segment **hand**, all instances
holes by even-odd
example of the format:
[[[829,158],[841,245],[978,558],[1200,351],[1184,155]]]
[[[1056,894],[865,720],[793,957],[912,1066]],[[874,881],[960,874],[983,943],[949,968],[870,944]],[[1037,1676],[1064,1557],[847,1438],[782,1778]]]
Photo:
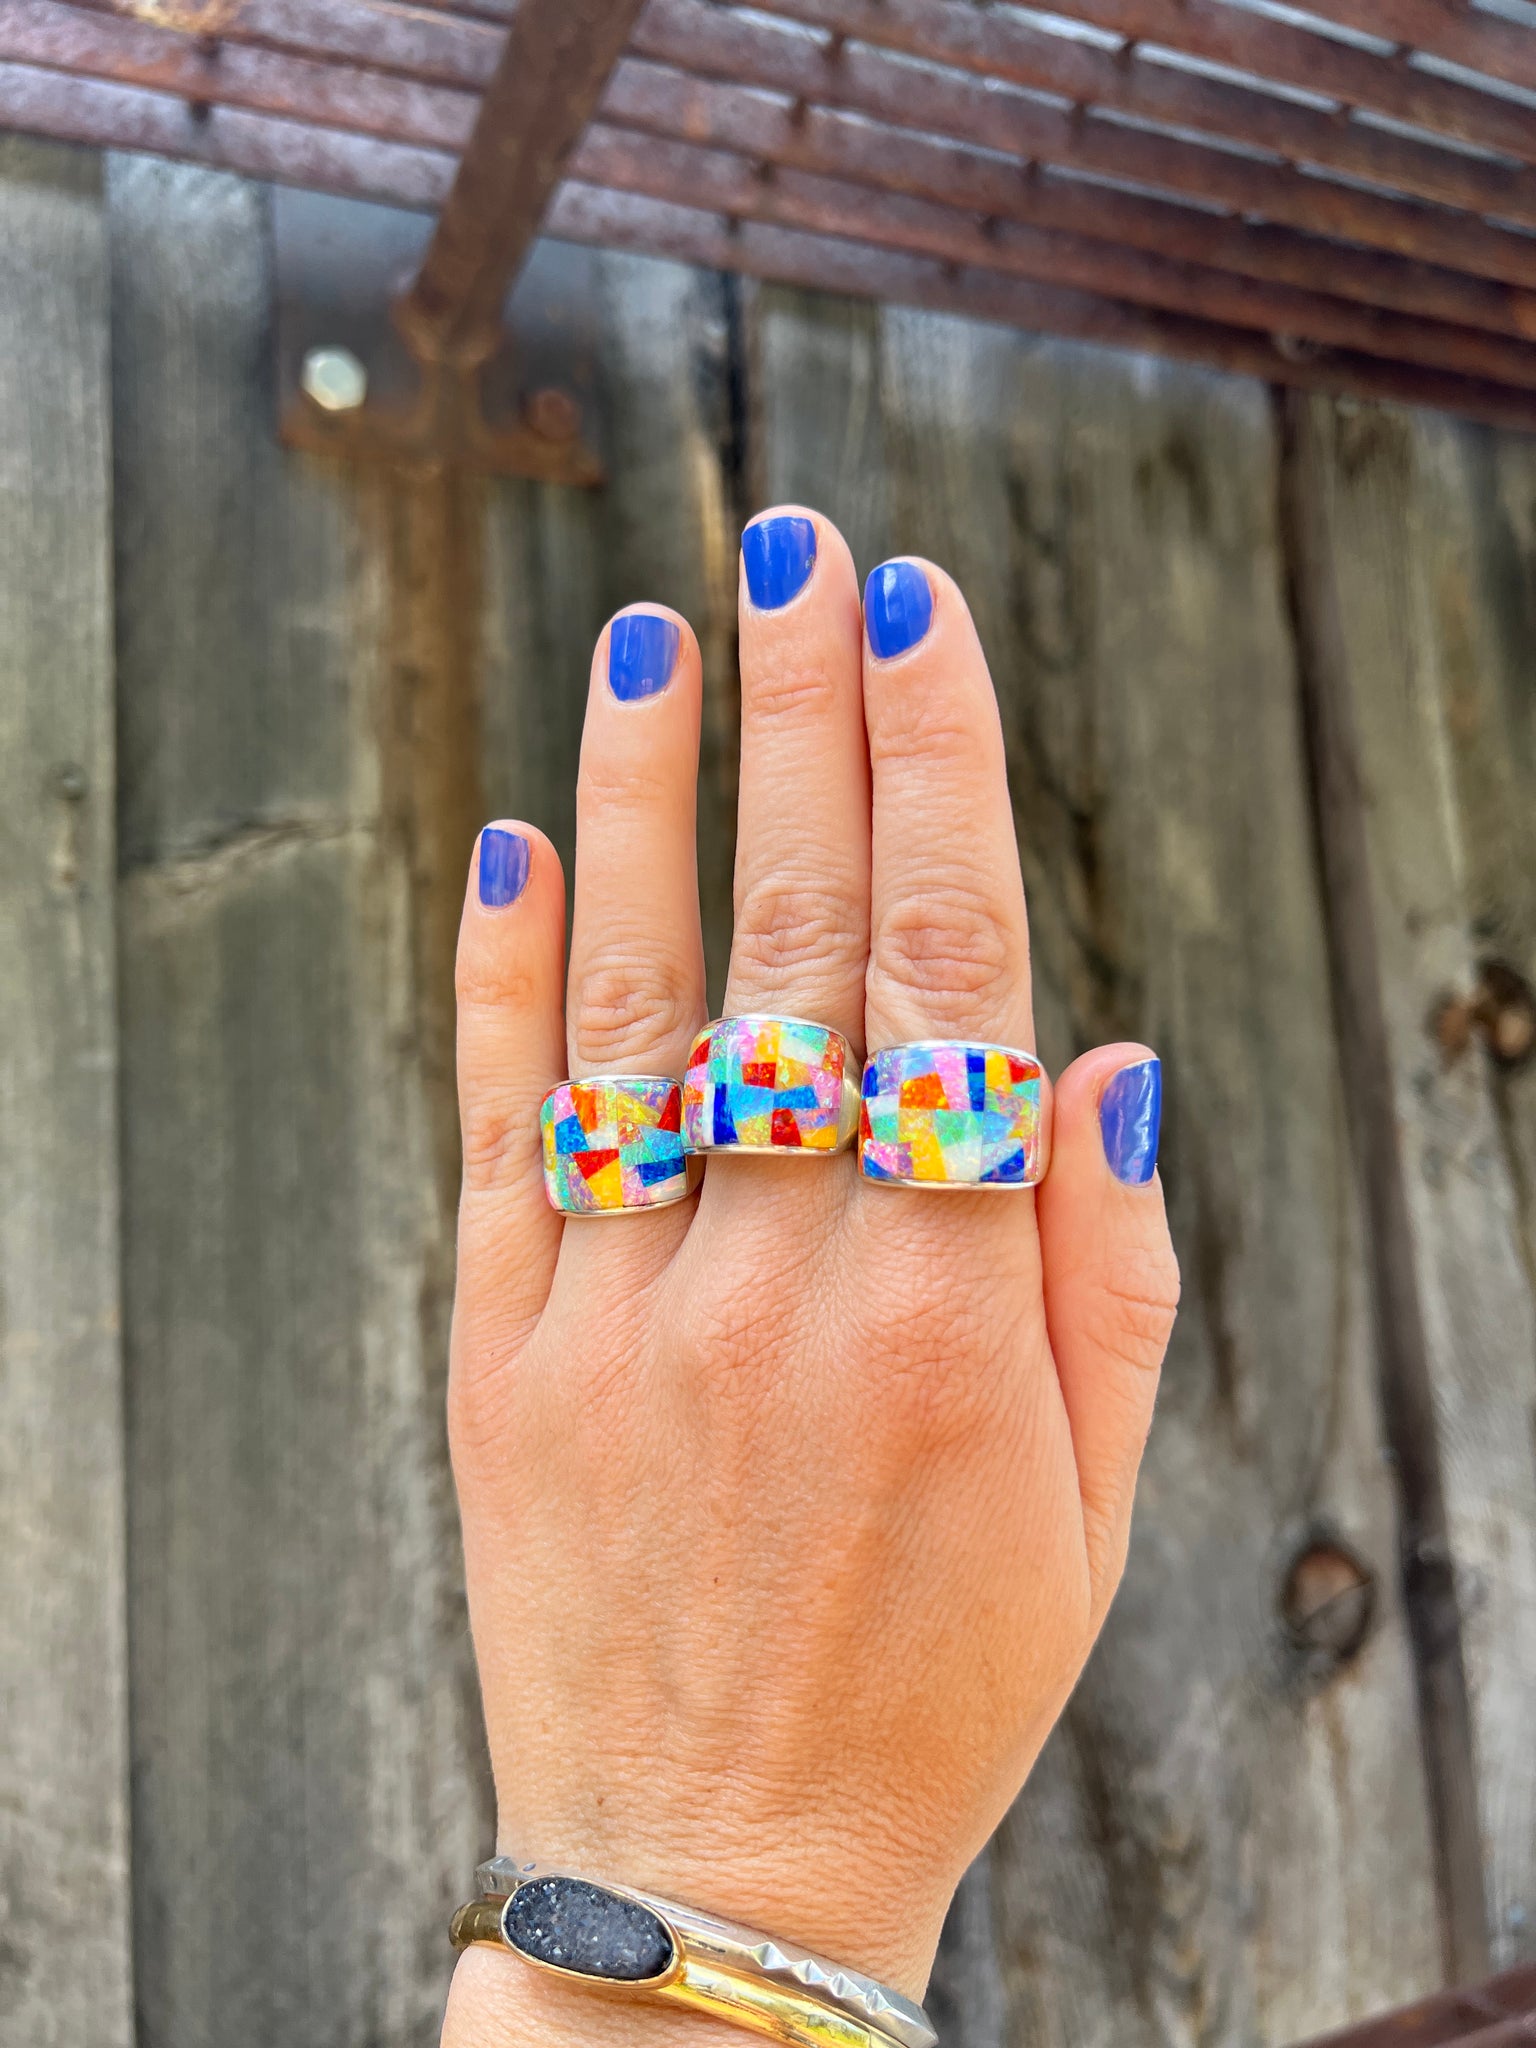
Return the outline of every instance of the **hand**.
[[[712,1159],[699,1198],[651,1214],[563,1225],[543,1196],[536,1117],[543,1093],[564,1076],[613,1070],[680,1075],[706,1005],[694,858],[701,659],[688,623],[659,607],[638,607],[609,624],[596,647],[581,759],[572,958],[562,1007],[564,893],[558,856],[531,826],[503,824],[483,834],[463,913],[458,974],[464,1177],[449,1407],[472,1611],[504,1850],[696,1904],[812,1947],[921,1996],[952,1890],[1018,1791],[1092,1644],[1123,1568],[1133,1488],[1179,1288],[1157,1180],[1148,1049],[1108,1046],[1077,1060],[1056,1087],[1054,1163],[1037,1193],[920,1193],[862,1185],[850,1160]],[[783,1012],[838,1026],[860,1050],[931,1036],[1034,1046],[1025,909],[994,692],[961,592],[931,564],[876,572],[867,637],[849,548],[827,520],[790,509],[749,528],[740,605],[742,729],[735,933],[725,1010]],[[485,1951],[460,1961],[448,2041],[705,2040],[704,2022],[596,1997]]]

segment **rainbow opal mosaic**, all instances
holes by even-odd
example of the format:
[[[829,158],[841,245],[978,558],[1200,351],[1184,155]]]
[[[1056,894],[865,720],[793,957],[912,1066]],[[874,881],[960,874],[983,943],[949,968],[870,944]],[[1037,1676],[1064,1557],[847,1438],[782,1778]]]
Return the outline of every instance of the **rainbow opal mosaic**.
[[[762,1016],[727,1018],[700,1035],[691,1052],[683,1089],[683,1130],[689,1150],[703,1151],[730,1148],[834,1152],[853,1134],[844,1117],[844,1084],[849,1058],[846,1042],[836,1031],[814,1024]]]
[[[860,1171],[867,1179],[903,1184],[971,1186],[1022,1186],[1037,1182],[1044,1168],[1043,1069],[1034,1058],[1005,1048],[978,1044],[929,1042],[895,1047],[872,1055],[863,1072],[860,1128]]]
[[[552,1206],[566,1214],[599,1214],[658,1206],[679,1199],[690,1190],[689,1167],[681,1136],[681,1087],[670,1078],[624,1077],[562,1082],[545,1097],[540,1113],[545,1188]]]

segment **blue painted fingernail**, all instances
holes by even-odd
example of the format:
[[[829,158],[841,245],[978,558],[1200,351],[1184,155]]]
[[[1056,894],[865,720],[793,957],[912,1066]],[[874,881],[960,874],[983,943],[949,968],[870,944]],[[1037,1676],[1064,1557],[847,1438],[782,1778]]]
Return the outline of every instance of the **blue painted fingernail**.
[[[889,658],[908,650],[924,637],[932,619],[933,599],[926,575],[915,563],[894,559],[875,568],[867,579],[864,596],[865,621],[870,647],[877,658]]]
[[[1138,1186],[1149,1182],[1156,1168],[1160,1126],[1162,1093],[1160,1060],[1152,1058],[1124,1068],[1113,1077],[1105,1089],[1100,1104],[1100,1124],[1106,1159],[1113,1174],[1126,1185]]]
[[[673,621],[653,612],[632,612],[616,617],[609,626],[608,679],[611,692],[623,702],[643,700],[662,691],[670,681],[680,640],[679,628]]]
[[[754,607],[766,610],[780,609],[797,595],[809,579],[816,561],[816,531],[813,521],[800,515],[785,514],[756,521],[743,531],[741,546],[749,594]]]
[[[478,877],[480,902],[487,907],[503,907],[512,903],[520,896],[528,880],[530,861],[529,841],[520,833],[499,827],[487,827],[481,833]]]

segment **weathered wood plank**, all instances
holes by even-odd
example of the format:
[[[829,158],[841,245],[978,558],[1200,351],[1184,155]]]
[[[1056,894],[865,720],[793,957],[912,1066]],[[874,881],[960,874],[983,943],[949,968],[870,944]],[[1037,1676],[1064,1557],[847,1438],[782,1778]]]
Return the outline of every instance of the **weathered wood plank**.
[[[1536,1441],[1533,1430],[1533,1361],[1536,1357],[1531,1176],[1536,1110],[1532,1073],[1500,1075],[1476,1038],[1457,1055],[1444,1048],[1434,1025],[1444,1000],[1470,991],[1490,956],[1528,975],[1536,965],[1536,670],[1532,667],[1536,459],[1528,443],[1465,431],[1429,415],[1318,407],[1327,446],[1334,556],[1365,781],[1366,819],[1393,1091],[1402,1147],[1414,1280],[1427,1339],[1454,1592],[1468,1686],[1491,1954],[1496,1967],[1536,1954],[1536,1754],[1530,1741],[1530,1702],[1536,1691]]]
[[[736,587],[740,493],[734,462],[731,368],[737,282],[652,259],[544,245],[537,260],[558,273],[563,297],[585,308],[584,343],[600,415],[608,482],[598,493],[513,481],[493,486],[487,517],[488,598],[483,692],[488,797],[492,811],[526,817],[550,833],[573,882],[576,773],[593,642],[606,619],[623,605],[648,599],[672,605],[691,621],[701,644],[705,684],[699,811],[701,905],[712,996],[721,999],[730,944],[737,746]]]
[[[126,1612],[118,1239],[110,435],[107,359],[107,257],[97,162],[78,152],[10,141],[0,144],[0,1162],[0,1911],[0,2040],[9,2048],[127,2048],[133,2033],[128,1894]]]
[[[770,472],[879,542],[931,553],[970,594],[1002,698],[1033,922],[1041,1044],[1054,1067],[1096,1038],[1142,1034],[1163,1051],[1171,1085],[1164,1168],[1186,1283],[1125,1587],[1078,1696],[950,1927],[966,1967],[939,1971],[954,2042],[1285,2042],[1438,1981],[1439,1941],[1412,1679],[1395,1574],[1395,1506],[1377,1409],[1357,1210],[1345,1140],[1290,647],[1281,609],[1269,420],[1258,388],[890,311],[848,349],[821,345],[836,311],[766,293],[754,363],[793,366],[781,389],[755,392]],[[1375,1572],[1378,1623],[1362,1650],[1341,1660],[1299,1648],[1278,1618],[1290,1561],[1309,1542],[1342,1538]],[[806,418],[857,420],[878,408],[855,465],[843,439],[797,429],[805,381],[819,361]],[[974,1922],[990,1913],[1004,2019]],[[883,511],[869,521],[871,451],[883,464]]]
[[[224,177],[124,159],[110,169],[119,537],[125,1310],[129,1379],[137,1955],[143,2037],[167,2048],[227,2038],[333,2044],[433,2043],[448,1972],[444,1920],[490,1830],[442,1418],[443,1330],[453,1237],[441,1163],[443,990],[422,986],[436,932],[427,913],[464,801],[454,765],[411,759],[416,720],[432,737],[463,716],[460,639],[433,615],[463,587],[415,537],[444,530],[441,506],[315,467],[276,448],[271,400],[264,195]],[[243,1930],[233,1942],[206,1899],[234,1886]]]

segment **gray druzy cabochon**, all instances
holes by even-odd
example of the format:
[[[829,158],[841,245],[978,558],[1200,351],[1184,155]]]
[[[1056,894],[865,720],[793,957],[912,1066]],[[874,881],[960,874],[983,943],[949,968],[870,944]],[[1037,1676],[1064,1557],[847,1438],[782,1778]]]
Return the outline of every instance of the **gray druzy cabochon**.
[[[535,1961],[591,1977],[638,1983],[663,1975],[673,1959],[673,1941],[664,1921],[647,1907],[578,1878],[545,1875],[520,1885],[508,1900],[503,1915],[503,1928],[508,1944]]]

